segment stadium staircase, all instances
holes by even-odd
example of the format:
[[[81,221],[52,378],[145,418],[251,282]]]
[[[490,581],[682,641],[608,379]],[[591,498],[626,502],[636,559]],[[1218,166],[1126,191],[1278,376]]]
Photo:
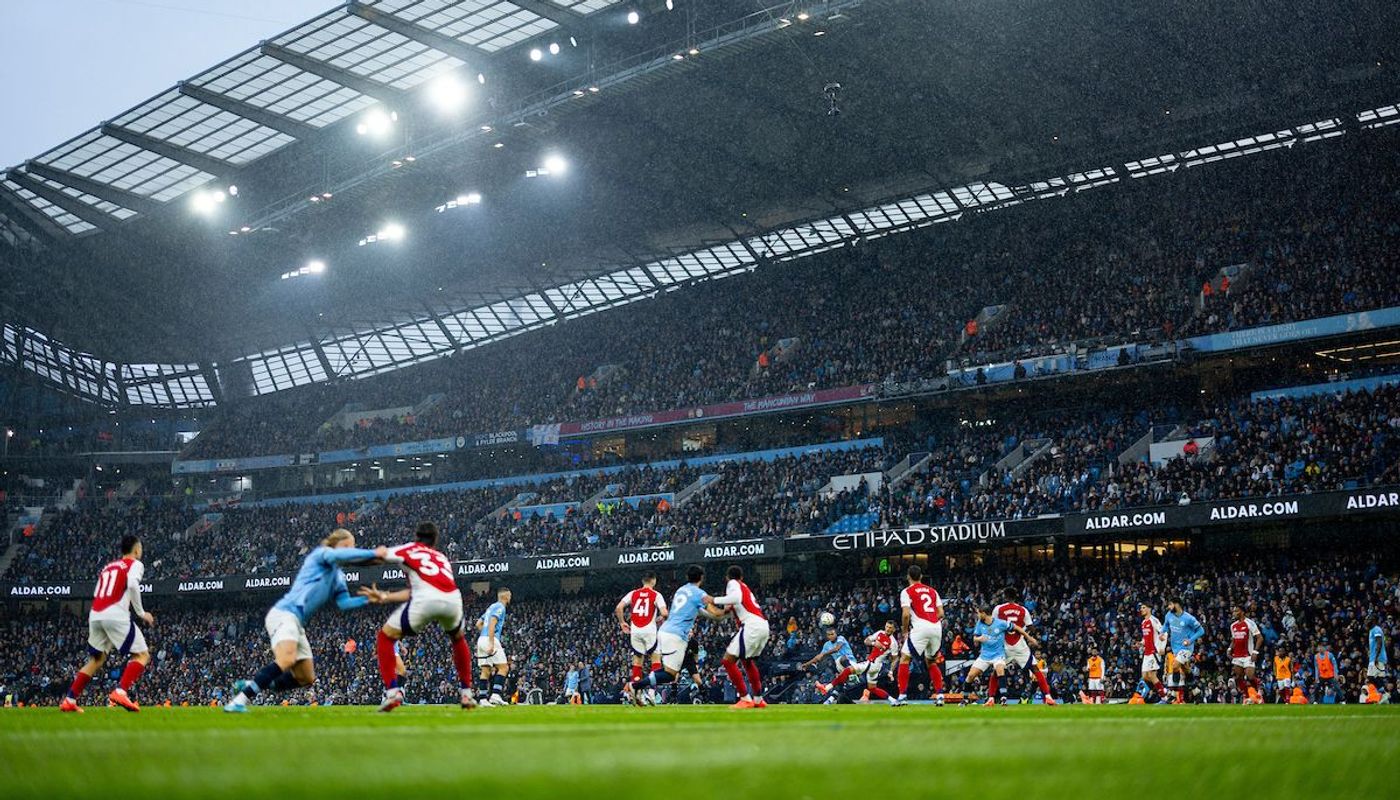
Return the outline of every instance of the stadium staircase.
[[[1252,270],[1249,263],[1241,263],[1220,268],[1210,279],[1211,285],[1219,287],[1223,278],[1228,278],[1230,282],[1230,288],[1232,292],[1242,289],[1248,284]],[[1194,315],[1199,316],[1204,313],[1207,305],[1206,296],[1203,291],[1198,291],[1194,299]]]
[[[915,475],[922,473],[927,467],[932,458],[932,453],[920,451],[911,453],[887,471],[884,478],[884,486],[891,492]]]
[[[995,327],[1009,317],[1012,307],[1007,303],[983,307],[974,319],[977,324],[979,335]],[[961,351],[966,344],[975,337],[969,336],[964,328],[959,335],[958,345],[955,352]]]
[[[1006,455],[997,461],[993,468],[983,472],[978,481],[984,485],[991,479],[992,472],[1009,472],[1012,478],[1018,477],[1026,471],[1034,462],[1048,454],[1054,443],[1052,439],[1029,439],[1021,442]]]
[[[695,481],[685,487],[676,494],[673,507],[679,508],[695,497],[708,490],[721,480],[721,475],[713,473],[708,473],[699,476]]]
[[[487,522],[504,517],[510,513],[511,509],[526,505],[531,501],[540,496],[537,492],[520,492],[507,502],[482,517],[480,521]]]
[[[604,485],[598,492],[587,498],[582,504],[581,512],[585,515],[597,513],[597,507],[598,503],[606,499],[615,499],[624,486],[615,482]]]

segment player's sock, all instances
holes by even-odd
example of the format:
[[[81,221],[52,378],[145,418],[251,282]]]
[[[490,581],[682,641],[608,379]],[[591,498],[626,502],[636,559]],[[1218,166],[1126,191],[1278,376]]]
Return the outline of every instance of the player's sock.
[[[506,680],[506,676],[499,674],[494,674],[491,680],[491,691],[493,695],[499,695],[504,697],[505,693]]]
[[[1161,681],[1158,681],[1152,685],[1153,691],[1161,698],[1167,698],[1167,693],[1166,688]]]
[[[251,680],[245,684],[242,690],[242,694],[247,700],[255,699],[261,691],[267,688],[272,688],[275,681],[285,671],[274,662],[272,662],[259,671]]]
[[[129,691],[134,683],[138,680],[144,671],[145,665],[139,661],[132,659],[126,665],[119,679],[119,687],[125,691]]]
[[[667,684],[674,682],[676,677],[663,668],[651,671],[647,676],[633,683],[634,690],[637,690]]]
[[[989,679],[988,690],[988,695],[989,699],[994,699],[998,697],[999,689],[999,676],[992,674]]]
[[[451,644],[452,660],[462,689],[472,689],[472,673],[471,652],[466,639],[453,640]]]
[[[68,698],[76,700],[80,696],[93,677],[80,671],[76,675],[67,693]]]
[[[897,684],[900,698],[906,695],[909,682],[910,666],[908,662],[901,662],[898,667],[897,672]]]
[[[376,636],[376,654],[380,676],[385,689],[391,689],[396,687],[398,683],[396,671],[396,655],[394,647],[394,641],[381,630]]]
[[[849,678],[852,673],[852,668],[848,667],[840,672],[831,682],[832,687],[843,685],[845,681]]]
[[[944,691],[944,677],[941,668],[936,664],[929,664],[929,672],[933,691],[937,694],[942,694]]]
[[[868,691],[871,697],[878,699],[888,699],[889,696],[887,692],[877,686],[872,685],[868,686]]]
[[[740,667],[736,661],[726,659],[722,661],[724,669],[735,689],[737,696],[741,698],[748,696],[748,694]]]
[[[631,682],[635,683],[641,679],[642,675],[642,666],[639,664],[634,664],[631,669]]]
[[[1048,698],[1052,697],[1049,685],[1045,675],[1038,667],[1032,667],[1032,673],[1044,697]]]
[[[274,692],[283,692],[292,690],[300,687],[300,683],[291,670],[286,670],[279,675],[273,681],[269,689]]]
[[[1176,698],[1178,703],[1185,703],[1185,688],[1178,688],[1175,690]]]
[[[746,659],[745,664],[748,681],[752,696],[756,699],[762,698],[762,683],[759,669],[755,661]]]

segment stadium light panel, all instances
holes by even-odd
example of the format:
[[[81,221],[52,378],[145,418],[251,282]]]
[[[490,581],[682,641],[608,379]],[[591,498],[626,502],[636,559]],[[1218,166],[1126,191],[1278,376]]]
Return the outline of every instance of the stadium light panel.
[[[560,45],[556,42],[551,42],[548,46],[549,53],[552,55],[558,55],[560,51]]]
[[[399,119],[396,111],[387,111],[380,107],[375,107],[366,112],[356,127],[356,132],[363,136],[372,136],[378,138],[386,135],[391,131],[394,124]]]
[[[529,57],[531,61],[538,62],[542,60],[543,56],[543,52],[538,48],[532,48],[529,52]]]
[[[312,260],[307,263],[306,269],[309,274],[321,274],[325,272],[326,268],[326,264],[320,260]]]
[[[626,18],[629,25],[637,25],[640,19],[640,14],[635,10],[628,11],[627,18]]]
[[[546,157],[542,166],[552,174],[561,174],[567,171],[568,165],[567,161],[561,156],[556,154]]]

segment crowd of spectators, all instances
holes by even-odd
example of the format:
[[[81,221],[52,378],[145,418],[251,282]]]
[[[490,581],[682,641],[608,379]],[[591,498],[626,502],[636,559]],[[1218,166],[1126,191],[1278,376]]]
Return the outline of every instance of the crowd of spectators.
[[[234,405],[186,450],[189,458],[304,452],[522,428],[528,425],[687,407],[806,389],[929,378],[942,374],[949,360],[979,364],[1052,352],[1085,340],[1147,341],[1385,306],[1400,302],[1395,280],[1396,184],[1393,152],[1227,166],[1121,191],[1108,190],[1020,207],[714,281],[374,379],[299,388]],[[425,407],[364,425],[325,424],[350,399],[359,409]],[[1221,291],[1219,269],[1232,264],[1250,264],[1235,286]],[[968,337],[969,324],[985,306],[1008,309]],[[1196,303],[1206,284],[1215,287],[1202,309]]]
[[[988,552],[975,562],[935,563],[928,580],[944,597],[948,613],[943,653],[955,689],[962,685],[956,663],[968,657],[975,602],[1016,600],[1030,609],[1053,693],[1072,702],[1085,687],[1085,662],[1092,647],[1104,657],[1110,697],[1125,698],[1137,688],[1140,664],[1138,603],[1149,602],[1160,615],[1168,597],[1179,596],[1207,630],[1192,666],[1191,697],[1200,702],[1233,702],[1241,696],[1229,679],[1230,608],[1239,603],[1258,624],[1266,642],[1260,660],[1265,698],[1278,701],[1271,661],[1276,654],[1292,657],[1297,680],[1316,703],[1326,690],[1313,671],[1312,654],[1322,645],[1333,653],[1340,669],[1336,700],[1355,702],[1366,679],[1368,630],[1379,624],[1392,645],[1400,631],[1400,587],[1396,547],[1376,539],[1369,548],[1247,551],[1193,554],[1159,553],[1111,558],[1084,557],[1029,561]],[[154,658],[135,693],[143,702],[219,703],[231,682],[255,672],[268,658],[261,616],[267,597],[225,603],[148,600],[157,622],[146,630]],[[502,640],[512,659],[516,696],[547,703],[560,697],[564,674],[579,661],[589,667],[600,700],[615,698],[631,654],[610,613],[620,590],[538,597],[518,590]],[[754,587],[775,631],[764,660],[799,685],[786,697],[799,702],[817,699],[809,679],[830,675],[828,664],[806,675],[791,666],[814,655],[824,634],[815,621],[822,610],[833,612],[840,632],[856,643],[899,613],[900,577],[801,579]],[[28,703],[56,704],[84,653],[86,627],[81,616],[54,609],[7,614],[0,628],[0,694]],[[317,662],[318,685],[286,696],[292,703],[372,703],[380,693],[370,641],[383,609],[361,612],[322,612],[307,626]],[[413,701],[452,702],[456,685],[445,638],[433,631],[408,640],[400,650],[409,668],[408,690]],[[717,621],[698,628],[705,696],[722,684],[713,672],[732,625]],[[89,691],[88,702],[101,697],[122,666],[117,660]],[[467,616],[474,620],[493,598],[466,594]],[[1400,703],[1393,682],[1376,687]]]

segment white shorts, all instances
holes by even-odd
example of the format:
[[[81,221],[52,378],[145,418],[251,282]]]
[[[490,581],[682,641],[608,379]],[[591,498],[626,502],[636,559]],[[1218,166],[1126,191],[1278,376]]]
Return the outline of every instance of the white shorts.
[[[1384,664],[1373,663],[1368,665],[1366,677],[1371,678],[1383,678],[1388,676],[1387,666]]]
[[[1173,651],[1174,661],[1174,668],[1178,671],[1189,671],[1194,659],[1194,651],[1187,649]]]
[[[630,645],[635,655],[643,657],[651,656],[657,650],[658,632],[657,626],[654,621],[650,625],[643,627],[632,627],[630,633]]]
[[[488,637],[483,636],[477,639],[475,650],[475,657],[477,666],[500,666],[508,663],[507,656],[499,639],[496,640],[494,649],[492,648]]]
[[[1093,692],[1104,691],[1104,686],[1102,678],[1089,678],[1087,681],[1087,690]]]
[[[981,672],[986,672],[989,668],[997,666],[1005,667],[1007,660],[1003,657],[998,657],[990,660],[984,659],[979,657],[971,663],[971,669]]]
[[[768,641],[770,634],[769,624],[766,620],[756,618],[740,624],[739,629],[731,639],[724,654],[740,659],[749,659],[756,658],[761,655]]]
[[[1143,655],[1141,669],[1143,674],[1160,671],[1161,667],[1160,658],[1156,655]]]
[[[143,634],[135,623],[129,617],[125,619],[89,619],[89,646],[96,653],[106,654],[116,650],[120,655],[137,654],[147,652],[148,647]]]
[[[657,634],[656,649],[660,654],[663,667],[670,672],[679,673],[685,660],[687,641],[675,634],[663,630]]]
[[[385,626],[397,629],[407,636],[421,632],[428,624],[435,624],[446,633],[462,629],[463,619],[463,607],[461,595],[436,594],[413,597],[396,607],[389,616]]]
[[[1249,655],[1245,657],[1236,657],[1231,659],[1231,666],[1246,669],[1255,669],[1256,667],[1255,659]]]
[[[1275,684],[1277,689],[1291,689],[1295,682],[1290,678],[1286,679],[1277,679]]]
[[[265,626],[274,649],[279,643],[286,641],[296,641],[296,659],[299,661],[311,659],[312,653],[307,636],[299,619],[290,612],[274,608],[267,613],[265,620]]]
[[[929,623],[916,617],[912,622],[910,631],[904,645],[907,653],[912,656],[919,657],[929,660],[934,659],[941,647],[942,623]]]
[[[1007,664],[1016,666],[1024,669],[1030,662],[1032,655],[1030,647],[1022,637],[1022,640],[1013,645],[1009,644],[1005,645],[1005,660]]]

